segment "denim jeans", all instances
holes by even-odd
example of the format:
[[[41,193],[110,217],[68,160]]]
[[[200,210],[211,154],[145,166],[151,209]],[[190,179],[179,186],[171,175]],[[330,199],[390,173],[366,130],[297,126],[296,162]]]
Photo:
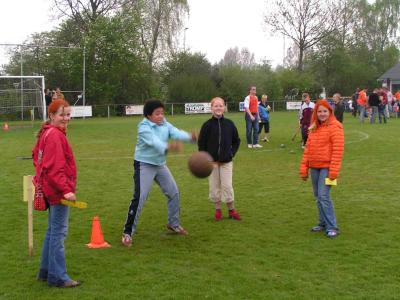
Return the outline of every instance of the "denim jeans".
[[[49,207],[48,223],[48,227],[43,244],[42,251],[40,269],[38,277],[43,280],[47,280],[48,284],[52,286],[59,286],[71,280],[67,273],[66,268],[64,248],[64,241],[67,235],[68,229],[68,223],[69,207],[62,205],[53,205]]]
[[[330,196],[330,191],[331,187],[325,184],[325,178],[328,178],[329,170],[326,168],[322,169],[318,169],[310,168],[313,189],[316,200],[317,207],[319,212],[319,225],[325,227],[326,231],[331,230],[338,230],[337,226],[335,213],[333,203]]]
[[[358,105],[359,115],[361,123],[362,121],[363,123],[366,115],[366,106],[364,106]]]
[[[375,123],[375,119],[378,115],[378,106],[371,106],[372,111],[371,112],[370,124],[374,124]]]
[[[385,124],[386,122],[387,124],[387,115],[386,111],[387,105],[381,105],[378,107],[379,123],[382,123],[382,117]]]
[[[259,127],[258,116],[257,114],[253,114],[254,120],[252,121],[250,117],[246,111],[245,115],[246,127],[246,136],[247,144],[250,145],[254,145],[258,144],[258,135]]]

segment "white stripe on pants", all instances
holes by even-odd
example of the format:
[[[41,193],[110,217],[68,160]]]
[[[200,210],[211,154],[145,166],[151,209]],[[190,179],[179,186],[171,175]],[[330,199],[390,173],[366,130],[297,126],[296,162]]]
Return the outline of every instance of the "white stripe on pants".
[[[210,200],[214,202],[218,202],[222,201],[223,202],[230,203],[234,201],[234,193],[232,183],[233,165],[233,161],[225,163],[214,164],[214,168],[209,178],[209,196]]]

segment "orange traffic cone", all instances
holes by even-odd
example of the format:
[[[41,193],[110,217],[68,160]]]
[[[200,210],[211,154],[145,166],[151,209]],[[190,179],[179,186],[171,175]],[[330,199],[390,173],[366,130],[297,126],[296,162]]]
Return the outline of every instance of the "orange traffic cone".
[[[5,123],[3,126],[3,130],[6,131],[10,130],[9,129],[9,127],[8,123]]]
[[[93,218],[92,225],[92,229],[91,240],[89,244],[85,244],[90,248],[104,248],[111,247],[108,243],[104,241],[103,233],[102,232],[99,218],[100,217],[96,216]]]

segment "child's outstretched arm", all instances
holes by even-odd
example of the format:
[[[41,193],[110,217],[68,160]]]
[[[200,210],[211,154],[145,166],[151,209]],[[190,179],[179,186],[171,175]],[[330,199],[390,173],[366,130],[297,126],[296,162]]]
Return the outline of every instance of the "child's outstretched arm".
[[[192,142],[198,141],[197,140],[198,135],[196,131],[192,131],[192,133],[189,133],[183,130],[181,130],[173,126],[172,124],[168,123],[169,133],[169,138],[174,140],[178,140],[187,142],[191,141]]]

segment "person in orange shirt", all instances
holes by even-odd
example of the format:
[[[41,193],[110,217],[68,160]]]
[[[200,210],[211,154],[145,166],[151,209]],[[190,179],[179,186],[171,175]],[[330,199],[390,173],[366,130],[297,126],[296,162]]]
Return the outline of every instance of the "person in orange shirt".
[[[359,93],[357,101],[357,106],[359,111],[360,121],[363,123],[366,115],[366,110],[368,102],[367,93],[368,89],[366,88],[362,90]]]
[[[259,117],[258,104],[258,98],[256,94],[256,86],[250,86],[249,95],[245,98],[244,103],[245,114],[246,130],[246,137],[248,148],[263,148],[258,142],[259,120],[261,118]]]
[[[331,186],[326,184],[326,179],[334,180],[338,177],[341,166],[344,149],[344,133],[342,124],[337,121],[329,104],[326,100],[321,100],[316,103],[312,116],[312,120],[309,129],[309,134],[305,149],[300,166],[300,176],[306,182],[310,170],[313,189],[319,214],[319,223],[310,230],[314,232],[326,231],[326,236],[331,238],[336,237],[339,233],[333,203],[330,194],[330,190]]]

